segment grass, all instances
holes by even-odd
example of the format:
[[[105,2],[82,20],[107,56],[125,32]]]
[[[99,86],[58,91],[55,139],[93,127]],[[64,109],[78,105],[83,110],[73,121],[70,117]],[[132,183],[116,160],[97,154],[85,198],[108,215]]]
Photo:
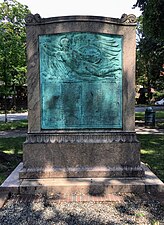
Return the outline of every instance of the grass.
[[[18,121],[14,121],[5,123],[5,122],[0,121],[0,131],[10,130],[21,129],[27,129],[28,123],[28,121],[26,120],[22,120]]]
[[[164,183],[164,135],[156,135],[148,134],[142,135],[144,134],[138,134],[137,136],[139,140],[141,143],[141,161],[142,161],[151,168],[151,169]],[[22,160],[23,148],[23,142],[25,141],[25,137],[18,137],[16,138],[0,138],[0,182],[1,184],[4,180],[18,164]]]
[[[145,114],[145,112],[136,112],[135,115],[136,120],[144,120]],[[155,115],[156,119],[164,119],[164,111],[156,111]]]
[[[164,111],[156,111],[155,116],[155,121],[156,119],[155,126],[156,128],[160,128],[164,129]],[[145,121],[145,112],[136,112],[135,115],[135,120],[143,122],[141,121]]]
[[[141,161],[143,162],[150,167],[153,172],[164,182],[164,135],[140,134],[136,135],[141,143]]]
[[[145,112],[136,112],[135,115],[136,120],[145,120]],[[164,119],[164,111],[156,111],[155,114],[155,118],[158,119]]]
[[[14,113],[12,114],[17,113],[22,113],[27,112],[27,109],[19,109],[17,110],[13,109],[9,109],[11,110],[7,110],[7,114]],[[5,114],[5,110],[0,109],[0,114]]]
[[[23,146],[22,145],[25,140],[25,137],[19,137],[15,138],[0,138],[0,185],[5,179],[19,163],[21,161],[22,161],[23,150]]]

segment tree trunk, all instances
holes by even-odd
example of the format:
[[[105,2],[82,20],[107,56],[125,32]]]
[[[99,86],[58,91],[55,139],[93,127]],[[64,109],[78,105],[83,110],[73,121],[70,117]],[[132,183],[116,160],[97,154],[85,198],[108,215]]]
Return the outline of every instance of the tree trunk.
[[[7,98],[5,93],[5,106],[4,104],[5,110],[5,123],[7,123]]]

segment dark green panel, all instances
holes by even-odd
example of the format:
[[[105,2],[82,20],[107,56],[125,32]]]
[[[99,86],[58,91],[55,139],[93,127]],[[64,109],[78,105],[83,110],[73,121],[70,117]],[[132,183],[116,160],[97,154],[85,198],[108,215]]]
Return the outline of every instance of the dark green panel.
[[[120,128],[121,124],[122,114],[120,108],[121,108],[120,103],[121,101],[113,90],[114,88],[118,88],[117,83],[112,83],[108,81],[104,82],[93,82],[83,83],[82,96],[83,96],[82,100],[83,104],[82,111],[83,120],[83,124],[86,128],[91,126],[94,128],[98,128],[96,127],[103,128],[110,128],[108,127],[116,128]]]
[[[78,128],[81,124],[81,86],[79,83],[74,83],[70,82],[72,83],[64,83],[62,86],[62,91],[61,100],[62,98],[64,116],[66,116],[62,119],[64,120],[65,127],[76,127]]]
[[[39,37],[40,65],[41,100],[41,129],[64,129],[75,128],[79,129],[90,128],[122,128],[122,37],[104,34],[86,33],[72,32],[74,33],[68,33],[52,35],[43,35]]]

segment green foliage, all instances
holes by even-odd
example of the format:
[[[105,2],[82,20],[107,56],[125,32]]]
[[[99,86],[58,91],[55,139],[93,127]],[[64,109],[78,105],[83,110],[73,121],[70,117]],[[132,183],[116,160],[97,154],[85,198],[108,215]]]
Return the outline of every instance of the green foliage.
[[[0,185],[13,170],[22,160],[23,148],[23,142],[25,141],[25,137],[20,137],[16,138],[0,138]]]
[[[164,28],[163,30],[164,24],[164,14],[163,16],[164,8],[164,1],[162,0],[137,0],[136,5],[135,3],[134,7],[139,7],[142,12],[143,18],[143,29],[146,36],[151,37],[154,39],[163,40],[164,40]]]
[[[26,120],[21,120],[19,121],[15,121],[4,123],[6,122],[0,122],[0,131],[11,130],[20,129],[25,128],[26,130],[28,123],[28,121]]]
[[[163,90],[164,89],[164,85],[163,80],[164,82],[164,76],[160,76],[160,71],[162,70],[162,66],[164,62],[164,46],[162,42],[159,42],[151,38],[146,37],[142,37],[137,48],[137,75],[136,73],[138,83],[148,87],[154,87],[159,90]]]
[[[157,220],[153,220],[151,223],[151,225],[160,225],[160,222]]]
[[[14,155],[22,155],[23,153],[23,142],[24,142],[26,138],[24,137],[18,137],[16,138],[0,138],[0,152],[2,152]]]
[[[12,94],[11,89],[12,86],[25,84],[26,80],[25,76],[26,70],[26,65],[25,44],[25,40],[26,36],[25,31],[25,21],[24,19],[29,12],[30,12],[27,6],[22,5],[15,0],[7,0],[0,4],[0,80],[2,85],[1,90],[1,94],[7,95]]]
[[[153,95],[156,101],[161,100],[163,97],[164,99],[164,91],[163,93],[158,91],[156,91]]]
[[[138,0],[134,6],[135,7],[139,6],[143,14],[138,18],[137,31],[138,38],[137,53],[137,71],[136,75],[137,83],[149,88],[153,87],[159,91],[164,91],[164,74],[162,75],[161,71],[163,71],[164,59],[164,28],[163,30],[164,22],[164,18],[163,14],[164,8],[164,0]]]
[[[144,213],[140,212],[136,213],[135,212],[135,217],[144,217],[146,215]]]

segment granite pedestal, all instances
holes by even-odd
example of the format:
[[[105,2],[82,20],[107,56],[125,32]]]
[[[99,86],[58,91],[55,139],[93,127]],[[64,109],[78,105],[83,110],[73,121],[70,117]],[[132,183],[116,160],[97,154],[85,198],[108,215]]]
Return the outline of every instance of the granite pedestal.
[[[43,179],[57,183],[63,179],[80,179],[98,179],[102,180],[107,179],[141,179],[144,175],[144,170],[140,163],[140,144],[136,138],[135,129],[135,116],[134,112],[135,104],[135,57],[136,53],[135,28],[135,16],[124,14],[120,19],[90,16],[75,16],[48,18],[41,18],[39,14],[34,15],[30,14],[26,19],[27,33],[27,54],[28,70],[27,74],[28,82],[28,132],[26,141],[23,147],[23,167],[19,174],[20,179],[27,184],[29,180],[37,180],[38,183]]]

